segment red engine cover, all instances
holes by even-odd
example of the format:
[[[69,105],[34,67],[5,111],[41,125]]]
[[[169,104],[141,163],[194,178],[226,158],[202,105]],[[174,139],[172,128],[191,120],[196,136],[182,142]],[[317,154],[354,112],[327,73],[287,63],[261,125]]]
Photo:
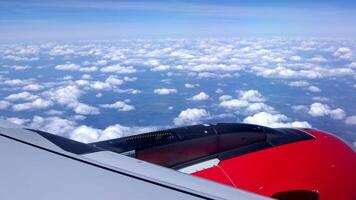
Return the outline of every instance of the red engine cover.
[[[332,200],[339,199],[356,200],[356,154],[352,148],[336,137],[330,134],[321,131],[311,130],[306,130],[309,134],[313,135],[316,139],[301,141],[262,150],[235,157],[231,159],[221,161],[218,166],[207,169],[194,173],[194,175],[239,188],[267,196],[271,197],[277,193],[281,192],[299,190],[312,191],[318,194],[320,200]]]

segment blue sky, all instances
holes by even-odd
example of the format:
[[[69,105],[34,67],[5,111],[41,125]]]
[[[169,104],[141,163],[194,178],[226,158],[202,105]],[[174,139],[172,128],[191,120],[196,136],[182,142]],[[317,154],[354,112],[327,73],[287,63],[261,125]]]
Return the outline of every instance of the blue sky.
[[[112,39],[146,37],[150,38],[173,37],[259,37],[282,36],[321,37],[354,37],[356,33],[355,23],[356,17],[355,3],[351,1],[249,1],[113,1],[100,1],[96,0],[78,1],[0,1],[1,12],[0,21],[1,30],[0,35],[0,41],[76,40],[81,39]]]

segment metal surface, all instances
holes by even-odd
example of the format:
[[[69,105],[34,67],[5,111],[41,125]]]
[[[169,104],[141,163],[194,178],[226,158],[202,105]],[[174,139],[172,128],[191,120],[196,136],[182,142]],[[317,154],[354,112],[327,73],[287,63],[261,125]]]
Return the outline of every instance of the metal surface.
[[[96,199],[173,199],[257,199],[266,199],[257,195],[208,181],[178,172],[111,152],[98,152],[82,156],[67,152],[47,140],[43,137],[28,130],[12,128],[0,128],[0,199],[10,200],[15,199],[53,200],[72,199],[83,199],[87,200]]]

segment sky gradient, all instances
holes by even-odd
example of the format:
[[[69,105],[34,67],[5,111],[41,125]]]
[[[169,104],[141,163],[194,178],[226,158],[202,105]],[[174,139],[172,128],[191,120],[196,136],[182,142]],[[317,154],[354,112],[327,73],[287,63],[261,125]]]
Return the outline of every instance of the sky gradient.
[[[1,14],[0,19],[0,41],[25,41],[68,40],[114,39],[129,38],[194,37],[273,37],[277,36],[298,37],[321,37],[344,38],[354,38],[356,34],[355,22],[356,16],[356,5],[351,1],[331,1],[327,2],[319,1],[247,1],[208,1],[106,1],[90,0],[84,1],[80,0],[72,1],[0,1]]]

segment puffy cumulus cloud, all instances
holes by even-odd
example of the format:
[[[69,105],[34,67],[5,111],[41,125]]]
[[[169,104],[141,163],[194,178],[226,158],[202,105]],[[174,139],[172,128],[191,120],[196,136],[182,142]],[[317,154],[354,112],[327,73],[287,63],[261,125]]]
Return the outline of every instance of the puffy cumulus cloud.
[[[199,84],[191,84],[187,83],[183,85],[186,87],[184,88],[194,88],[199,86]]]
[[[258,76],[260,76],[268,78],[310,78],[308,79],[322,78],[323,74],[320,72],[314,69],[313,70],[309,69],[305,70],[305,69],[300,70],[296,70],[281,66],[278,66],[274,68],[269,68],[258,66],[256,66],[251,68]],[[325,70],[326,69],[322,70],[325,71]]]
[[[22,92],[18,93],[9,95],[6,97],[5,98],[5,99],[10,101],[23,100],[32,100],[38,98],[38,96],[36,95],[34,95],[28,92]]]
[[[80,69],[80,66],[76,64],[70,63],[66,63],[68,64],[64,64],[55,66],[55,69],[60,70],[76,71]]]
[[[56,70],[71,71],[89,72],[92,72],[97,71],[98,68],[94,66],[90,67],[81,67],[80,65],[71,63],[68,63],[64,64],[55,66],[55,68]]]
[[[204,92],[200,92],[199,94],[195,95],[194,96],[190,98],[190,100],[195,101],[203,101],[209,99],[209,95],[208,95]]]
[[[23,125],[29,122],[31,120],[27,119],[20,118],[14,117],[9,117],[11,118],[6,118],[6,121],[8,121],[12,123],[18,124],[19,125]]]
[[[292,106],[293,111],[296,112],[308,112],[309,109],[308,106],[302,105],[294,105],[296,106]]]
[[[130,111],[135,109],[135,107],[131,105],[129,105],[125,102],[121,101],[118,101],[112,104],[105,104],[99,105],[104,108],[108,108],[117,109],[119,111]]]
[[[49,117],[42,117],[35,115],[32,120],[16,118],[8,118],[7,120],[18,124],[25,125],[31,128],[46,131],[50,133],[58,135],[72,139],[81,142],[88,143],[117,138],[130,135],[148,132],[154,131],[158,129],[158,127],[151,126],[145,127],[137,127],[135,126],[131,127],[123,126],[119,124],[111,125],[103,129],[99,129],[95,128],[85,125],[78,125],[77,122],[55,116]]]
[[[308,91],[313,92],[321,92],[320,88],[319,88],[315,86],[309,86],[307,89]]]
[[[82,103],[79,103],[79,102],[74,105],[70,105],[73,109],[75,113],[82,115],[95,115],[100,114],[99,109],[95,107]]]
[[[349,125],[356,125],[356,115],[352,115],[354,116],[350,116],[345,119],[345,123]]]
[[[29,91],[37,91],[45,89],[43,88],[45,87],[41,85],[36,83],[32,83],[32,84],[27,85],[22,88],[22,90]]]
[[[135,73],[137,70],[133,67],[131,66],[125,67],[118,64],[114,65],[113,65],[101,68],[100,70],[101,72],[110,73],[127,74],[131,73]]]
[[[102,130],[103,129],[98,129],[83,125],[76,128],[71,132],[70,137],[72,139],[81,142],[88,143],[117,138],[136,134],[154,131],[157,130],[157,127],[128,127],[117,124],[115,125],[109,126],[106,128]]]
[[[173,93],[177,93],[178,91],[179,90],[168,88],[161,88],[157,89],[154,89],[154,91],[152,91],[156,94],[161,95],[168,95]]]
[[[27,65],[23,66],[18,65],[14,65],[12,66],[3,66],[5,67],[9,67],[7,68],[13,69],[17,71],[22,70],[31,69],[32,67]]]
[[[8,101],[0,100],[0,109],[6,109],[11,105]]]
[[[330,117],[334,119],[341,119],[345,118],[346,114],[344,110],[340,108],[336,108],[338,109],[334,109],[330,111]]]
[[[171,67],[167,65],[159,65],[151,69],[153,71],[169,71],[167,70],[171,69]]]
[[[239,71],[243,69],[241,66],[235,65],[216,64],[198,64],[200,65],[195,65],[183,67],[183,69],[191,71],[195,71],[200,72],[209,71],[213,72],[220,71]]]
[[[273,108],[269,106],[264,103],[265,99],[257,90],[248,90],[246,91],[239,91],[239,98],[235,99],[228,95],[224,95],[219,98],[220,102],[219,106],[223,107],[223,108],[237,111],[241,111],[246,115],[262,111],[273,111]]]
[[[322,56],[318,55],[320,56],[316,56],[310,59],[310,61],[315,62],[322,63],[323,62],[327,62],[328,60]]]
[[[311,100],[318,101],[324,102],[329,101],[329,98],[325,97],[316,96],[311,98],[313,99]]]
[[[252,114],[264,111],[265,112],[275,112],[273,107],[270,106],[265,104],[265,103],[260,102],[258,103],[254,103],[250,104],[245,108],[244,113],[244,114],[249,115],[247,114]]]
[[[39,57],[28,57],[16,55],[7,55],[3,57],[3,59],[7,59],[15,61],[35,61],[39,60]]]
[[[90,87],[95,90],[100,90],[111,89],[112,85],[110,83],[106,82],[99,81],[95,81],[90,83]],[[89,82],[88,83],[89,85]]]
[[[289,86],[294,87],[305,87],[310,85],[310,83],[306,81],[295,81],[288,83]]]
[[[223,95],[219,97],[219,101],[225,101],[233,99],[232,98],[232,96],[228,95]]]
[[[301,61],[302,58],[299,56],[291,56],[289,59],[289,60],[294,61]]]
[[[45,117],[37,116],[38,115],[34,116],[30,123],[26,124],[28,126],[34,129],[37,129],[46,131],[53,134],[60,135],[65,137],[69,137],[71,132],[74,130],[77,125],[78,124],[74,121],[73,121],[66,119],[61,118],[56,116],[44,118]]]
[[[12,105],[12,109],[15,111],[33,110],[38,109],[42,109],[47,108],[53,105],[53,102],[48,100],[45,100],[41,98],[38,98],[31,102],[22,103],[20,104],[16,104]]]
[[[75,85],[66,85],[68,86],[57,88],[58,89],[53,89],[49,91],[44,92],[43,94],[53,101],[55,101],[61,105],[67,106],[69,108],[74,109],[72,110],[78,114],[87,115],[95,115],[100,113],[98,108],[79,102],[79,99],[83,92]]]
[[[137,80],[137,77],[129,77],[125,76],[124,79],[124,81],[128,82],[132,82]]]
[[[62,115],[63,113],[63,111],[61,111],[52,109],[48,111],[47,110],[46,114],[51,115]]]
[[[210,72],[201,72],[197,73],[193,72],[188,74],[190,76],[194,76],[200,79],[209,78],[214,78],[219,79],[228,78],[239,77],[239,74],[237,73],[232,74],[228,73],[214,72],[216,73]]]
[[[12,86],[24,86],[32,83],[32,81],[31,80],[21,79],[12,79],[10,80],[5,80],[5,81],[1,83],[0,81],[0,85],[1,84]]]
[[[44,95],[49,97],[51,99],[58,102],[59,104],[64,105],[76,104],[78,102],[78,98],[80,97],[82,93],[80,89],[77,86],[73,85],[67,85],[67,86],[54,89],[44,92]]]
[[[58,46],[54,46],[49,52],[49,55],[54,56],[66,56],[70,55],[75,54],[75,51],[72,46],[66,45],[56,45]]]
[[[346,115],[344,110],[340,108],[335,109],[331,109],[327,104],[324,104],[316,102],[316,103],[311,104],[309,109],[308,114],[315,117],[321,117],[329,115],[331,118],[336,119],[343,119]]]
[[[224,108],[235,110],[246,107],[250,104],[249,102],[245,100],[235,99],[228,99],[230,100],[225,100],[220,103],[219,105]]]
[[[211,116],[209,112],[208,112],[204,109],[192,108],[188,108],[188,109],[181,111],[178,117],[174,118],[174,124],[177,126],[188,125],[192,125],[202,123],[203,121],[208,119],[212,117]]]
[[[271,127],[292,127],[307,128],[311,128],[311,126],[308,122],[302,121],[298,121],[288,122],[289,118],[286,116],[282,114],[272,114],[265,112],[260,112],[250,116],[246,117],[243,121],[245,123],[256,124]]]
[[[250,90],[246,91],[239,91],[240,97],[240,99],[245,100],[252,102],[263,102],[265,100],[262,95],[263,94],[261,94],[256,90]]]
[[[344,59],[348,59],[352,58],[352,56],[353,54],[351,49],[347,47],[341,47],[339,48],[335,51],[333,55],[335,56],[339,56],[339,57]]]
[[[113,85],[120,85],[124,83],[124,81],[120,79],[117,78],[119,77],[112,75],[111,75],[104,81],[107,83]]]

